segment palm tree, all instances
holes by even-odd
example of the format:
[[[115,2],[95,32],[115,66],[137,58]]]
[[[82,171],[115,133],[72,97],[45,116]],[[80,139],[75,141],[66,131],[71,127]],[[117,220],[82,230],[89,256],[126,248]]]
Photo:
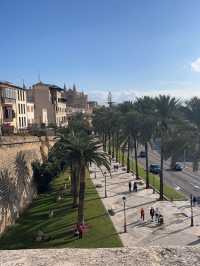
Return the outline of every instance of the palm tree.
[[[142,145],[144,145],[146,157],[146,183],[146,187],[148,190],[149,186],[149,160],[148,147],[151,140],[152,139],[155,127],[155,121],[154,117],[155,107],[153,98],[152,98],[148,96],[143,96],[145,97],[138,98],[134,104],[136,109],[140,114],[141,115],[140,126],[140,135],[139,140]]]
[[[130,153],[134,146],[135,155],[135,159],[136,175],[136,179],[140,178],[139,177],[138,164],[137,157],[137,142],[139,131],[140,125],[139,127],[140,122],[140,118],[139,113],[135,111],[131,111],[131,112],[126,113],[124,117],[123,127],[122,130],[124,138],[124,142],[127,146],[127,172],[130,172]]]
[[[200,98],[196,97],[193,97],[190,101],[186,102],[186,106],[184,109],[184,113],[186,118],[189,122],[191,127],[192,135],[191,134],[190,149],[192,154],[193,154],[192,158],[193,162],[193,171],[197,171],[199,169],[200,151]]]
[[[160,200],[163,200],[163,189],[164,185],[163,178],[163,172],[164,152],[165,152],[164,148],[165,144],[165,140],[170,129],[170,126],[172,126],[177,116],[177,108],[179,103],[179,99],[172,97],[164,95],[160,95],[154,99],[155,103],[155,117],[157,121],[157,135],[160,139],[160,162],[161,166],[160,177]]]
[[[107,123],[107,116],[108,108],[104,107],[102,107],[95,110],[93,115],[92,124],[95,132],[101,140],[103,144],[103,150],[106,151],[107,151],[108,139],[109,131]]]
[[[172,127],[165,141],[165,153],[164,155],[166,160],[171,157],[171,169],[174,169],[176,163],[179,159],[183,157],[183,154],[185,150],[190,150],[193,142],[194,139],[195,141],[193,129],[189,123],[185,120],[181,119],[176,121],[176,125]]]
[[[77,164],[79,171],[80,184],[79,191],[78,215],[77,224],[84,224],[84,209],[85,189],[86,177],[89,170],[89,166],[92,162],[97,165],[97,167],[105,166],[108,171],[110,171],[110,166],[108,158],[105,153],[100,150],[102,146],[99,140],[92,136],[90,136],[84,132],[79,132],[81,133],[72,134],[65,140],[64,147],[66,152],[73,162]]]

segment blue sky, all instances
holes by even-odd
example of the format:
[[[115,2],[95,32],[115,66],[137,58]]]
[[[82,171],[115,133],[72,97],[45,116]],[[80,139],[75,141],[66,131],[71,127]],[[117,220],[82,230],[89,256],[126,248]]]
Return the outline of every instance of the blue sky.
[[[200,18],[199,14],[200,0],[82,0],[0,0],[0,8],[1,12],[0,21],[0,79],[10,81],[21,85],[23,78],[27,85],[31,85],[38,80],[39,72],[42,81],[55,83],[62,86],[65,82],[68,87],[74,83],[90,95],[91,99],[97,98],[103,102],[108,91],[112,92],[115,101],[131,99],[136,95],[166,93],[178,96],[187,97],[200,94]]]

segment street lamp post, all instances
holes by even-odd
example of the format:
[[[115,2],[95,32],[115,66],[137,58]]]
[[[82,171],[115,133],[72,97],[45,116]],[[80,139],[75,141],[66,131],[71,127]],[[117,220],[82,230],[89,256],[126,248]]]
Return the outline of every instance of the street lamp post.
[[[194,222],[193,213],[193,197],[191,193],[190,197],[190,201],[191,213],[191,227],[194,226]]]
[[[107,198],[107,183],[106,176],[107,178],[106,173],[107,172],[104,172],[104,176],[105,184],[105,198]]]
[[[124,195],[123,197],[122,200],[123,198],[124,210],[124,233],[128,232],[127,231],[126,217],[126,198]]]

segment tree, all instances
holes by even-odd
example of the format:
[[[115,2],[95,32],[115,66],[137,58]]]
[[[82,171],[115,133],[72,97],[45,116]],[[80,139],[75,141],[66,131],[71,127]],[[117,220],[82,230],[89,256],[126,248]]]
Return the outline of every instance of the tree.
[[[193,166],[193,171],[197,171],[199,169],[200,151],[200,98],[196,97],[193,97],[192,99],[186,102],[186,105],[184,109],[185,118],[188,120],[191,126],[191,130],[192,132],[191,136],[192,136],[190,143],[190,148],[189,148],[192,154]]]
[[[136,175],[136,179],[140,178],[139,177],[137,155],[137,142],[139,131],[140,125],[139,127],[140,121],[140,116],[138,112],[136,111],[132,111],[125,114],[124,119],[122,131],[122,135],[124,136],[124,144],[128,145],[127,146],[127,172],[130,172],[130,154],[134,147],[135,155],[135,159]]]
[[[140,113],[141,117],[140,123],[140,127],[139,132],[140,130],[140,135],[139,140],[142,145],[144,145],[145,149],[146,159],[146,188],[149,188],[149,161],[148,146],[153,136],[155,128],[155,119],[154,114],[155,110],[155,106],[153,98],[146,96],[137,99],[134,105],[135,105],[136,110]]]
[[[164,200],[163,193],[163,189],[164,185],[163,178],[163,172],[164,154],[165,150],[164,149],[165,143],[165,139],[166,139],[169,132],[170,128],[174,123],[177,117],[177,110],[179,102],[179,99],[172,97],[164,95],[159,95],[159,96],[155,98],[155,114],[157,130],[157,135],[160,139],[160,161],[161,165],[160,178],[160,200]]]
[[[108,158],[106,154],[100,150],[102,145],[101,145],[100,141],[82,131],[76,134],[72,134],[66,139],[64,144],[64,148],[66,152],[73,162],[77,164],[79,171],[80,184],[79,191],[78,215],[78,224],[84,224],[84,210],[85,188],[85,184],[87,173],[89,170],[89,166],[91,162],[97,165],[97,167],[105,166],[108,171],[110,171],[110,166]]]

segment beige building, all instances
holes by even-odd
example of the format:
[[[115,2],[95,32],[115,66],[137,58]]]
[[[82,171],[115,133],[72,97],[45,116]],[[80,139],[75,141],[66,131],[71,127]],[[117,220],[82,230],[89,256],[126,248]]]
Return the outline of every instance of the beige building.
[[[16,108],[17,116],[16,114],[17,119],[16,121],[17,125],[17,129],[20,130],[26,129],[28,125],[27,120],[27,96],[25,87],[23,88],[18,87],[17,89],[16,87]]]
[[[26,89],[15,85],[9,82],[0,82],[0,100],[1,104],[0,111],[0,121],[2,126],[4,130],[16,132],[27,128],[27,120],[26,99]]]
[[[35,109],[34,111],[35,107],[33,102],[27,102],[27,121],[28,127],[31,127],[35,122],[35,113],[34,115]]]
[[[63,93],[63,89],[55,85],[42,83],[42,82],[36,83],[38,84],[33,85],[31,89],[26,93],[28,93],[28,97],[31,98],[34,103],[35,107],[35,123],[41,125],[43,124],[48,125],[52,125],[63,126],[67,125],[67,124],[66,101],[65,101]]]
[[[1,108],[0,106],[1,112],[1,119],[0,117],[1,126],[2,130],[7,132],[15,132],[17,131],[16,106],[16,86],[8,82],[0,82],[0,102]]]

